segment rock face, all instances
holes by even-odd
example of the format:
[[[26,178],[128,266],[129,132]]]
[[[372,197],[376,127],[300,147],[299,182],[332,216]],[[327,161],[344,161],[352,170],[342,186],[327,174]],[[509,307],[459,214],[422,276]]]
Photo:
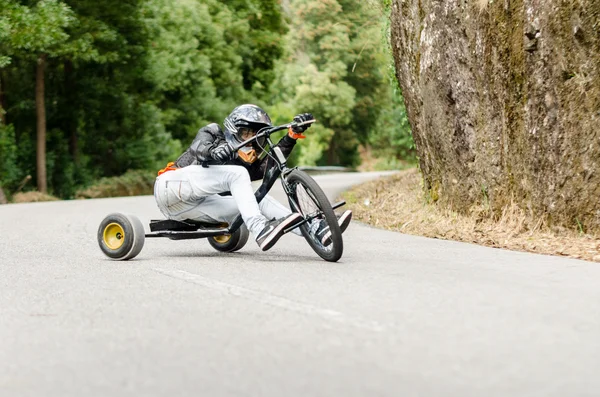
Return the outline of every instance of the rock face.
[[[570,227],[580,223],[589,231],[600,231],[600,0],[392,0],[392,43],[398,79],[402,88],[426,186],[432,199],[460,211],[468,211],[473,204],[488,203],[497,213],[512,200],[523,208],[554,223]]]

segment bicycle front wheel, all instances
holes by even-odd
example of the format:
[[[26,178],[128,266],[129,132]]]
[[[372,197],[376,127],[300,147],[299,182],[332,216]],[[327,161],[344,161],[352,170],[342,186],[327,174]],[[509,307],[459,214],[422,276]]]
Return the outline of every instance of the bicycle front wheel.
[[[341,258],[343,251],[343,245],[342,234],[337,221],[337,218],[327,197],[323,191],[313,178],[304,172],[299,170],[293,170],[286,178],[289,189],[288,198],[292,211],[300,213],[307,221],[300,228],[301,232],[313,250],[322,258],[327,261],[336,262]],[[314,234],[315,223],[325,220],[331,233],[331,243],[325,246],[318,237]]]

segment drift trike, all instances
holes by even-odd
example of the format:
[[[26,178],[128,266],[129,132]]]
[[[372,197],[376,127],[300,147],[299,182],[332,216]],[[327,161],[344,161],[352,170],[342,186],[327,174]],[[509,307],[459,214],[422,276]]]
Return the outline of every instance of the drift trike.
[[[278,126],[261,128],[256,135],[233,148],[235,152],[246,145],[263,140],[266,144],[258,147],[269,158],[262,183],[255,192],[256,201],[260,202],[270,190],[279,177],[292,211],[302,215],[304,221],[284,232],[287,233],[296,227],[300,228],[302,234],[314,251],[323,259],[334,262],[339,260],[343,252],[342,234],[333,210],[344,205],[345,200],[332,206],[324,192],[310,175],[296,168],[289,168],[282,152],[270,139],[271,134],[294,126],[313,123],[315,119],[302,123],[294,123]],[[181,240],[207,238],[210,245],[217,250],[223,252],[234,252],[243,248],[249,238],[249,233],[239,214],[231,224],[205,223],[205,222],[165,220],[152,220],[149,225],[150,233],[145,234],[144,227],[136,216],[127,214],[113,213],[104,218],[99,227],[97,237],[102,252],[110,258],[116,260],[128,260],[138,255],[143,247],[146,238],[155,238],[164,237],[173,240]],[[327,221],[331,234],[331,243],[326,246],[311,232],[309,227],[314,219]],[[206,166],[210,166],[211,162],[207,162]]]

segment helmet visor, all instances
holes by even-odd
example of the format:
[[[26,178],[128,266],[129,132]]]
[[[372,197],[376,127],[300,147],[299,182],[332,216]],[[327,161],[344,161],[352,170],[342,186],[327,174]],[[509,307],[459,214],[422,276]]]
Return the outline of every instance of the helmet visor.
[[[238,135],[241,141],[245,141],[249,139],[250,139],[256,135],[257,131],[251,128],[243,127],[238,129]]]
[[[237,134],[237,138],[240,143],[252,138],[255,137],[258,131],[256,129],[249,127],[242,127],[238,129]],[[258,149],[264,147],[266,143],[266,139],[264,136],[247,145],[248,146],[253,146]]]

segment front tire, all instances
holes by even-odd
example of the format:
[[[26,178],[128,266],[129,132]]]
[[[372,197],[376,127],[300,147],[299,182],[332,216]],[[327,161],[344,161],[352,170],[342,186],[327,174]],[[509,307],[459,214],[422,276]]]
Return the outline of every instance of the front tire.
[[[244,247],[248,240],[249,236],[248,230],[245,225],[242,224],[235,232],[230,235],[225,235],[209,237],[208,240],[209,244],[218,251],[223,252],[234,252],[239,250]]]
[[[97,239],[100,249],[105,255],[114,260],[128,260],[137,256],[142,250],[145,240],[145,233],[143,225],[136,216],[117,213],[113,213],[104,218],[98,229],[97,235]]]
[[[343,243],[342,234],[337,221],[337,218],[327,197],[323,191],[313,178],[304,172],[296,169],[289,174],[286,179],[290,192],[288,197],[292,211],[298,212],[305,218],[310,217],[314,219],[324,219],[327,223],[330,229],[331,235],[331,244],[324,246],[320,241],[310,230],[310,221],[300,226],[301,232],[313,250],[322,258],[327,261],[334,262],[338,261],[341,257],[343,253]]]

